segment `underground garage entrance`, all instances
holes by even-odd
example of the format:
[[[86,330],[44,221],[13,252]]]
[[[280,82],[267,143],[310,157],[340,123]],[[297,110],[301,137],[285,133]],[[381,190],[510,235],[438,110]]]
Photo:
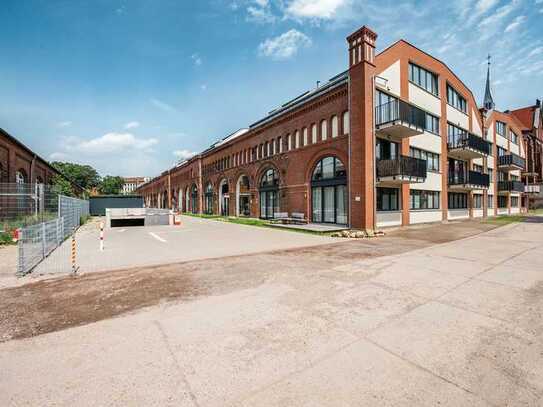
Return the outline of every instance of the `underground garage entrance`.
[[[119,227],[145,226],[164,225],[168,225],[173,224],[173,215],[170,210],[166,209],[144,208],[106,208],[106,227],[112,228]]]

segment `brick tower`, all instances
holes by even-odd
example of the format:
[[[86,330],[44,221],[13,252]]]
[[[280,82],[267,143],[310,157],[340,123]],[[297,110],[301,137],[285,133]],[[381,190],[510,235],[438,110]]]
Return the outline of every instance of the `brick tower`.
[[[349,45],[349,99],[350,123],[349,167],[350,223],[353,228],[368,230],[374,230],[375,217],[374,174],[375,168],[374,113],[373,101],[375,66],[375,45],[377,34],[365,26],[364,26],[346,38]]]

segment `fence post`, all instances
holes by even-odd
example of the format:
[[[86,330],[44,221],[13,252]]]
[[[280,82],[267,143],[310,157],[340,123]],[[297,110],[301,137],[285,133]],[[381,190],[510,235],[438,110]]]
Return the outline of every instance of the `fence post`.
[[[60,219],[58,216],[56,219],[56,240],[57,246],[59,246],[61,242],[60,237]]]
[[[46,254],[46,227],[45,222],[42,222],[41,226],[42,232],[42,259],[45,258]]]
[[[75,228],[74,228],[71,239],[71,265],[72,273],[76,273],[77,272],[76,261],[76,243],[75,232],[76,234]]]
[[[24,260],[24,249],[23,245],[24,237],[24,231],[22,227],[20,230],[19,228],[18,239],[18,243],[17,241],[18,247],[18,272],[21,276],[23,274],[25,269]]]

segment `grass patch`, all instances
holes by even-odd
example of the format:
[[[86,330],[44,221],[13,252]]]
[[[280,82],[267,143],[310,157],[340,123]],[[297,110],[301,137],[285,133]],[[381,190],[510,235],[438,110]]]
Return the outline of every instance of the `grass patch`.
[[[523,222],[527,219],[533,216],[538,216],[543,215],[543,209],[538,209],[534,210],[530,210],[528,213],[509,215],[500,215],[495,217],[487,218],[484,222],[486,223],[502,225],[507,225],[507,224]]]
[[[7,232],[0,232],[0,246],[5,245],[12,245],[16,244],[13,240],[11,234]]]
[[[502,225],[506,225],[512,223],[516,223],[525,221],[526,215],[522,215],[518,214],[520,215],[502,215],[486,219],[485,223]]]

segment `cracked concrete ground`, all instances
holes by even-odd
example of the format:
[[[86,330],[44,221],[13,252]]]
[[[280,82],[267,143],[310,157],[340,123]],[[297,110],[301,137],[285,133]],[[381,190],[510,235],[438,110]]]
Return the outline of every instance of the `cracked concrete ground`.
[[[0,290],[0,367],[0,405],[79,406],[111,405],[190,406],[543,406],[543,223],[536,221],[505,226],[460,240],[431,245],[434,229],[421,227],[398,232],[382,240],[343,243],[231,258],[207,260],[145,269],[91,274],[73,279],[59,279]],[[135,291],[142,293],[137,307],[132,300]],[[104,289],[108,295],[97,295]]]

